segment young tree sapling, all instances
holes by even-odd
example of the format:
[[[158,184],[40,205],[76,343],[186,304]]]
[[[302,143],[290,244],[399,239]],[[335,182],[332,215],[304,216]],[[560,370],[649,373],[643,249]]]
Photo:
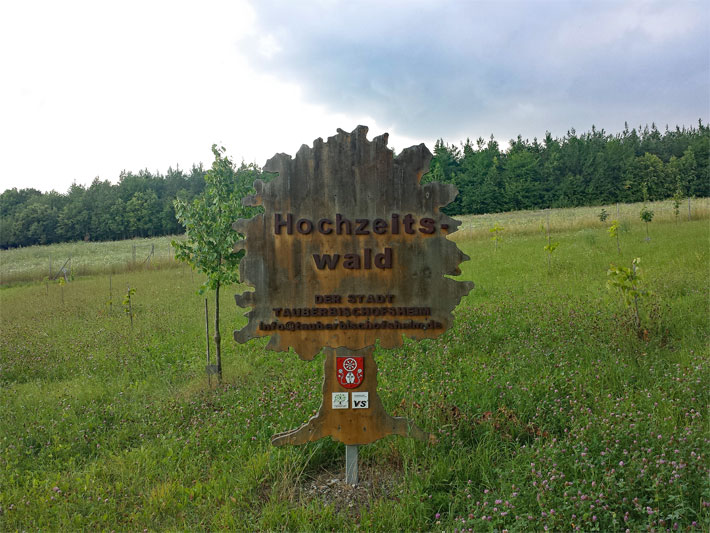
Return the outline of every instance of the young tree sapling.
[[[234,252],[234,244],[243,237],[232,229],[232,223],[241,218],[250,218],[258,212],[256,208],[242,206],[242,198],[253,191],[253,180],[261,176],[261,170],[255,165],[242,165],[237,169],[231,159],[225,155],[226,149],[213,144],[212,151],[215,159],[205,177],[205,188],[202,194],[189,203],[177,198],[174,204],[177,220],[186,227],[186,239],[182,241],[172,241],[176,259],[187,263],[207,276],[205,283],[199,289],[200,295],[209,289],[215,290],[215,326],[214,331],[215,351],[218,379],[222,380],[220,318],[220,310],[219,305],[220,287],[239,282],[238,265],[245,252]]]

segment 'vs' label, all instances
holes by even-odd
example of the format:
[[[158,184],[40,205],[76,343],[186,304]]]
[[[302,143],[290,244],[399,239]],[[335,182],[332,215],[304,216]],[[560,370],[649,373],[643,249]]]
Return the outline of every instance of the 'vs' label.
[[[352,392],[352,399],[353,409],[365,409],[369,408],[369,403],[368,392]]]

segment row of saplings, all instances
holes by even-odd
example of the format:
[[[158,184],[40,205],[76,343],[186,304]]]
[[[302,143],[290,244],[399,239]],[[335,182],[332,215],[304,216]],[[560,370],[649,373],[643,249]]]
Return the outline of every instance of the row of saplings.
[[[620,291],[625,306],[631,311],[632,325],[639,337],[647,339],[649,334],[648,330],[642,326],[641,314],[640,310],[642,301],[650,298],[655,295],[646,288],[641,270],[639,266],[641,259],[637,257],[633,259],[629,268],[611,264],[607,272],[607,288]],[[645,223],[646,233],[646,242],[650,241],[648,225],[654,219],[654,211],[648,207],[648,196],[646,183],[643,186],[644,202],[639,213],[640,219]],[[546,235],[546,243],[543,250],[547,253],[547,260],[548,270],[551,269],[552,254],[559,247],[559,242],[552,242],[550,230],[549,211],[548,212]],[[620,224],[619,220],[611,220],[611,225],[607,228],[607,232],[611,238],[615,239],[618,253],[621,254],[620,238],[619,236]],[[502,239],[502,233],[505,228],[497,224],[488,231],[493,234],[491,238],[497,251],[498,244]],[[683,197],[678,190],[673,198],[673,206],[676,222],[678,222],[680,215],[680,209]],[[609,217],[608,211],[602,208],[598,215],[600,222],[605,223]]]

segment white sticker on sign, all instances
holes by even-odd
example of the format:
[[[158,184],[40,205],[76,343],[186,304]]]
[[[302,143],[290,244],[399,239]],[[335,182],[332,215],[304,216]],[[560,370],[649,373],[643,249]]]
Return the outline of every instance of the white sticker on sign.
[[[349,409],[349,392],[332,392],[332,409]]]
[[[369,408],[368,392],[353,392],[352,395],[353,405],[353,409],[365,409]]]

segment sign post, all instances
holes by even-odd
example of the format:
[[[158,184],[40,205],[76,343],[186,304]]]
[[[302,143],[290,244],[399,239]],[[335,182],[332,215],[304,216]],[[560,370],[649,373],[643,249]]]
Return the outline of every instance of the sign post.
[[[346,470],[345,480],[347,484],[354,485],[358,485],[358,453],[359,449],[358,445],[346,445]]]
[[[357,447],[394,434],[432,441],[436,439],[405,418],[389,416],[377,393],[377,365],[372,353],[376,342],[386,349],[401,347],[404,336],[417,340],[439,337],[453,322],[452,310],[474,285],[449,278],[460,273],[458,265],[467,258],[448,237],[461,224],[439,211],[458,194],[453,184],[421,183],[422,176],[428,171],[432,153],[422,144],[405,149],[396,159],[387,147],[387,134],[368,140],[366,127],[360,126],[350,133],[340,130],[326,142],[318,138],[311,147],[303,145],[294,158],[279,153],[268,161],[263,170],[279,174],[270,182],[255,181],[256,194],[245,198],[244,205],[263,205],[265,212],[251,219],[234,222],[234,229],[245,236],[234,248],[247,251],[240,264],[241,280],[256,290],[234,296],[239,307],[250,307],[247,326],[233,334],[238,343],[268,335],[268,348],[277,351],[293,350],[306,361],[325,349],[325,371],[321,406],[317,414],[301,427],[273,435],[273,445],[300,444],[329,436],[346,444],[346,480],[357,484]]]

